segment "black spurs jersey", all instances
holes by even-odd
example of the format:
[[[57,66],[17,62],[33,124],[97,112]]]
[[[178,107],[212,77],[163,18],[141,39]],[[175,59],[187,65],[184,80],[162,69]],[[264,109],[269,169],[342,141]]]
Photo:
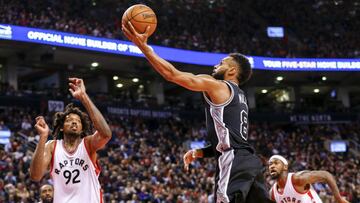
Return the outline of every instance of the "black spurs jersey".
[[[231,92],[230,98],[224,103],[219,105],[212,103],[208,97],[204,94],[206,105],[205,109],[206,113],[206,119],[208,138],[211,143],[212,147],[219,153],[233,149],[235,150],[242,149],[246,149],[252,152],[254,151],[247,141],[248,137],[248,108],[247,101],[246,97],[244,93],[238,86],[238,85],[230,81],[224,81],[228,86]]]

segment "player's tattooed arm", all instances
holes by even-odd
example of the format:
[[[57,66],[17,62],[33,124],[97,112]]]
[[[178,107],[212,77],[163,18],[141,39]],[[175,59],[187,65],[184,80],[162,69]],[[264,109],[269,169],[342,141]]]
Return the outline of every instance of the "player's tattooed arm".
[[[304,188],[311,184],[318,182],[327,183],[331,189],[337,202],[347,202],[341,196],[335,180],[333,176],[333,175],[326,171],[300,171],[302,172],[298,172],[293,175],[293,183],[296,187],[300,187]]]

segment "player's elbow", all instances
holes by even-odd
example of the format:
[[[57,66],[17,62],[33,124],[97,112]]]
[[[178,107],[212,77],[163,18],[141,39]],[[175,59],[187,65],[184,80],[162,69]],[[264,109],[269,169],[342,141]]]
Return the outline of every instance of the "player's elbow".
[[[323,175],[324,179],[324,181],[328,182],[333,179],[335,178],[333,176],[330,172],[326,171],[321,171]]]
[[[330,181],[334,180],[334,178],[332,174],[327,171],[323,170],[321,171],[314,171],[314,175],[316,178],[318,182],[327,183],[332,182]]]
[[[180,72],[176,70],[172,69],[165,71],[162,73],[163,78],[168,81],[171,82],[175,82],[182,76]]]
[[[104,131],[104,133],[106,137],[110,137],[111,139],[112,135],[112,132],[109,125],[107,125]]]
[[[42,178],[38,177],[30,177],[32,181],[36,182],[40,182]]]
[[[40,182],[42,178],[42,175],[37,173],[33,173],[35,172],[32,170],[30,170],[30,178],[31,180],[36,182]]]
[[[111,139],[112,135],[112,132],[109,127],[104,134],[104,136],[108,138],[109,139]]]
[[[171,82],[175,82],[176,80],[176,76],[175,78],[174,74],[168,73],[163,75],[165,77],[163,77],[166,81]]]
[[[101,137],[106,140],[107,140],[107,141],[111,139],[112,135],[112,132],[110,128],[108,127],[99,132],[100,137]]]

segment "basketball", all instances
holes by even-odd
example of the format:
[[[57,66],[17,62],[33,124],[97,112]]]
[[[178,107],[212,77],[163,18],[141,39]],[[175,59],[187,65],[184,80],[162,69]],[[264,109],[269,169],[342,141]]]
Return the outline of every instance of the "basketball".
[[[128,8],[124,13],[122,17],[122,22],[128,29],[128,22],[129,20],[137,32],[141,34],[145,32],[148,25],[149,27],[150,25],[149,36],[153,34],[156,28],[157,24],[157,20],[156,15],[153,10],[149,7],[145,5],[141,4],[137,4]]]

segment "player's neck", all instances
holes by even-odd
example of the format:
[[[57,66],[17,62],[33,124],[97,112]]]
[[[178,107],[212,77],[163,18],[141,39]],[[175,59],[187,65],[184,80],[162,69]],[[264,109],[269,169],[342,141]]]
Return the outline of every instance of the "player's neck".
[[[233,78],[224,78],[224,80],[234,82],[232,83],[239,84],[239,81],[237,79]]]
[[[278,180],[277,181],[278,186],[279,188],[283,188],[285,187],[288,175],[288,173],[286,172],[283,173],[282,172]]]
[[[77,147],[78,145],[81,141],[81,137],[79,136],[75,136],[71,135],[71,136],[64,135],[64,145],[65,147],[69,147],[70,149],[74,147]]]

